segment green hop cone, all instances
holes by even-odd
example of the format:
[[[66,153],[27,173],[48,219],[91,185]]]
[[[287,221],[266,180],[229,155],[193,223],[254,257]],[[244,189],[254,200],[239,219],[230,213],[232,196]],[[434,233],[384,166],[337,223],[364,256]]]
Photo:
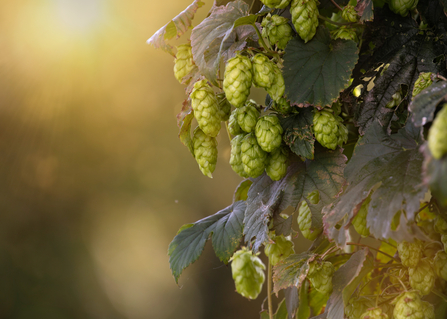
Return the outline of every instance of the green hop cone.
[[[271,239],[273,242],[265,244],[265,248],[264,251],[266,255],[269,259],[271,265],[276,265],[280,261],[281,261],[289,256],[294,253],[293,242],[289,240],[282,235],[278,236],[275,236]]]
[[[415,241],[411,243],[404,241],[398,244],[397,249],[403,265],[407,267],[416,267],[421,258],[423,245],[421,241],[415,239]]]
[[[374,307],[376,308],[371,308],[369,309],[361,315],[360,319],[387,319],[389,318],[387,314],[383,312],[382,308],[378,307]]]
[[[431,265],[428,258],[424,258],[419,261],[417,266],[413,268],[409,268],[409,276],[410,286],[414,289],[419,291],[421,295],[426,295],[430,293],[434,286],[435,282],[435,274]]]
[[[289,4],[291,0],[261,0],[261,2],[265,5],[270,8],[282,9],[286,8]]]
[[[243,133],[243,131],[240,127],[237,121],[237,109],[236,109],[231,113],[228,124],[228,129],[231,135],[235,136]]]
[[[357,214],[352,221],[352,224],[357,232],[358,233],[363,237],[365,237],[369,236],[370,232],[368,227],[367,226],[367,222],[366,220],[368,211],[368,207],[371,200],[371,199],[370,195],[362,204]]]
[[[221,118],[219,112],[219,108],[217,99],[212,88],[208,84],[206,80],[202,80],[195,83],[193,90],[190,95],[191,100],[191,104],[194,111],[194,115],[200,127],[206,135],[213,137],[217,136],[220,130],[221,126]]]
[[[390,109],[395,107],[401,103],[402,99],[401,91],[399,90],[392,95],[392,99],[385,105],[386,108],[390,108]]]
[[[258,143],[265,152],[271,152],[278,148],[281,145],[283,129],[280,124],[278,117],[274,115],[266,115],[258,119],[255,128],[255,133]]]
[[[435,272],[437,276],[445,280],[447,280],[447,253],[444,251],[438,251],[435,256],[434,261],[433,263]]]
[[[430,129],[428,136],[428,147],[430,151],[435,159],[441,159],[447,152],[447,104],[444,105],[441,111],[439,111]]]
[[[342,11],[342,18],[348,22],[357,22],[358,18],[358,14],[354,6],[350,5],[348,5],[344,7]]]
[[[292,110],[292,108],[290,104],[287,100],[286,98],[282,97],[280,98],[279,98],[278,102],[273,102],[272,104],[272,108],[276,111],[282,114],[287,114],[291,112]]]
[[[277,49],[284,50],[287,44],[293,36],[293,31],[291,27],[288,22],[288,19],[281,16],[268,14],[262,21],[261,25],[263,29],[262,30],[262,37],[267,38],[271,45],[276,45]]]
[[[328,110],[325,109],[321,111],[315,111],[313,119],[313,130],[317,141],[323,146],[330,149],[335,150],[337,145],[341,145],[347,141],[348,132],[346,127],[341,123],[342,119],[334,114]]]
[[[195,67],[193,60],[192,49],[190,44],[185,44],[177,46],[177,53],[174,62],[174,74],[177,80],[182,84],[182,79],[190,73]]]
[[[428,302],[426,301],[422,301],[422,311],[424,315],[423,319],[435,319],[435,315],[434,306]]]
[[[318,18],[319,13],[316,0],[293,0],[291,4],[290,10],[292,18],[292,22],[298,34],[301,38],[306,43],[314,37],[317,28],[319,23]]]
[[[330,294],[332,291],[332,277],[335,271],[335,269],[332,263],[323,261],[312,261],[309,265],[309,270],[307,276],[313,287],[318,291],[324,294]]]
[[[242,155],[241,151],[242,139],[244,138],[245,134],[241,134],[236,136],[231,140],[231,152],[230,159],[229,163],[233,170],[235,172],[242,177],[248,177],[247,173],[245,173],[244,168],[242,161]]]
[[[256,137],[253,133],[248,133],[242,140],[241,151],[242,157],[242,161],[245,173],[250,177],[255,178],[259,176],[263,173],[266,166],[267,157],[268,153],[262,150],[262,148],[258,145]]]
[[[277,181],[281,179],[285,176],[287,171],[288,153],[288,149],[284,147],[281,147],[268,154],[266,165],[266,173],[272,180]]]
[[[207,135],[198,127],[194,130],[194,135],[192,140],[194,153],[194,156],[198,164],[200,169],[204,175],[211,178],[216,166],[218,153],[217,146],[217,142],[215,138]]]
[[[431,78],[432,73],[430,72],[421,72],[417,80],[415,82],[412,94],[413,97],[419,94],[421,91],[430,86],[433,82]]]
[[[393,311],[393,319],[424,319],[424,306],[422,301],[418,293],[414,291],[408,291],[410,292],[405,292],[398,296],[392,303],[396,305]]]
[[[297,221],[301,232],[306,239],[313,240],[322,232],[322,229],[312,229],[312,214],[307,202],[307,201],[303,200],[300,205],[298,210],[298,214]],[[319,201],[319,193],[317,190],[310,193],[307,197],[312,204],[317,204]]]
[[[261,53],[257,53],[252,59],[253,73],[253,85],[257,87],[270,88],[273,84],[276,78],[273,68],[274,68],[274,63],[270,61],[268,57]]]
[[[355,42],[357,42],[358,41],[356,29],[348,26],[341,26],[341,27],[333,31],[331,31],[331,33],[334,39],[338,39],[351,40]]]
[[[218,106],[219,118],[220,116],[221,121],[228,121],[231,114],[231,105],[226,98],[224,93],[219,93],[221,94],[217,94]]]
[[[447,223],[441,216],[437,216],[435,226],[435,231],[440,234],[447,234]]]
[[[244,106],[239,108],[235,110],[236,112],[236,116],[237,122],[242,130],[245,132],[249,133],[253,131],[255,129],[260,113],[257,107],[256,103],[252,102],[253,101],[248,101]]]
[[[264,275],[265,266],[259,258],[244,247],[242,249],[235,252],[232,258],[232,262],[231,266],[232,270],[232,276],[235,282],[236,290],[239,293],[243,296],[250,299],[256,299],[260,293],[265,279],[265,273]]]
[[[348,319],[360,319],[361,315],[368,309],[370,305],[370,301],[364,298],[351,298],[344,309],[345,315]]]
[[[390,10],[397,14],[399,14],[404,17],[408,14],[408,12],[416,8],[417,4],[418,4],[418,0],[388,0],[388,3]]]
[[[275,79],[271,87],[267,89],[267,93],[268,92],[273,101],[277,102],[283,95],[285,91],[285,84],[283,76],[280,69],[279,68],[276,64],[273,64],[273,70],[275,75]]]
[[[243,106],[249,95],[253,77],[252,70],[252,64],[249,58],[238,54],[234,57],[228,60],[225,69],[223,85],[225,94],[228,100],[233,106],[238,107]]]

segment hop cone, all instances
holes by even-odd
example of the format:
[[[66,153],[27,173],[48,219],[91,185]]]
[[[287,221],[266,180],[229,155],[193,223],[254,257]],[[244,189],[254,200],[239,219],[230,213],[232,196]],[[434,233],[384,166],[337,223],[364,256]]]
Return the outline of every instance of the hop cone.
[[[319,13],[316,0],[293,0],[291,4],[290,10],[292,18],[292,22],[297,32],[301,38],[306,43],[313,38],[316,32],[316,28],[318,27],[318,17]]]
[[[241,147],[242,143],[242,139],[243,139],[245,135],[241,134],[236,136],[231,140],[231,146],[230,165],[235,172],[242,177],[248,177],[244,170],[244,167],[242,161]]]
[[[384,106],[387,108],[393,108],[400,104],[402,100],[402,97],[400,89],[399,91],[398,91],[392,95],[392,99]]]
[[[273,85],[276,77],[273,69],[274,67],[274,63],[270,61],[268,57],[261,53],[257,53],[252,59],[253,73],[253,83],[256,87],[269,88]]]
[[[286,174],[287,170],[288,152],[287,148],[280,147],[268,155],[267,159],[266,168],[266,173],[272,180],[277,181],[283,178]]]
[[[408,13],[410,11],[416,8],[417,4],[418,4],[418,0],[389,0],[388,3],[390,9],[397,14],[401,14],[400,15],[405,17]]]
[[[367,219],[368,207],[371,200],[370,195],[362,204],[360,209],[359,211],[352,221],[352,223],[355,229],[362,237],[366,237],[370,235],[369,229],[367,226],[366,217]]]
[[[282,97],[280,98],[279,98],[278,102],[273,102],[272,107],[274,110],[282,114],[287,114],[291,112],[292,108],[290,104],[287,100],[286,98]]]
[[[247,102],[245,106],[236,109],[236,116],[237,122],[242,130],[248,133],[252,132],[255,129],[260,113],[256,106],[256,104],[250,101],[248,102]]]
[[[232,275],[235,282],[236,290],[239,293],[243,296],[250,299],[256,299],[262,289],[265,278],[264,272],[265,266],[260,259],[244,247],[236,252],[234,254],[232,258]]]
[[[174,66],[174,74],[177,80],[181,83],[183,78],[187,75],[193,70],[195,66],[193,60],[191,44],[184,44],[177,47],[177,52],[176,57],[174,61],[175,65]]]
[[[347,129],[341,122],[342,119],[334,114],[327,110],[323,110],[321,111],[315,111],[313,119],[313,130],[316,138],[319,143],[323,146],[330,149],[335,150],[337,145],[341,145],[347,141],[347,137],[348,133]]]
[[[283,76],[280,69],[279,68],[276,64],[273,64],[273,70],[275,75],[275,79],[271,87],[266,89],[273,101],[279,101],[279,100],[283,95],[285,91],[285,84]]]
[[[443,108],[437,115],[430,129],[428,136],[428,146],[432,154],[435,159],[441,159],[447,152],[447,104],[444,104]]]
[[[422,255],[422,242],[416,239],[413,243],[411,243],[404,241],[398,244],[397,249],[403,265],[407,267],[416,267]]]
[[[360,319],[387,319],[389,318],[387,314],[383,312],[381,308],[379,307],[375,307],[377,308],[371,308],[369,309],[361,315]]]
[[[347,21],[350,22],[356,22],[358,18],[358,16],[357,12],[354,7],[355,6],[349,5],[348,5],[344,7],[342,11],[342,18]]]
[[[270,8],[283,9],[287,7],[289,5],[290,1],[291,0],[261,0],[261,2],[265,5]]]
[[[345,308],[345,314],[348,319],[360,319],[362,314],[368,309],[370,305],[370,301],[364,298],[351,298]]]
[[[348,26],[341,26],[341,27],[331,32],[334,39],[338,39],[351,40],[357,42],[357,33],[356,29]]]
[[[269,243],[265,244],[265,251],[264,249],[266,255],[269,259],[271,265],[276,265],[280,261],[286,258],[294,253],[293,242],[287,239],[282,235],[272,237],[273,243]]]
[[[424,315],[423,319],[435,319],[435,317],[434,306],[428,302],[426,301],[422,301],[422,311]]]
[[[434,260],[434,269],[438,277],[443,278],[441,279],[447,280],[447,253],[444,251],[440,251],[436,253]]]
[[[299,208],[297,221],[301,232],[306,239],[313,240],[321,233],[322,229],[311,229],[312,225],[312,214],[307,202],[303,199]],[[319,201],[319,191],[315,191],[310,193],[307,197],[312,204],[317,204]]]
[[[243,133],[243,131],[240,127],[237,121],[237,109],[235,109],[231,114],[229,119],[228,128],[231,135],[235,136]]]
[[[250,177],[255,178],[261,175],[264,171],[266,164],[267,157],[267,153],[261,149],[257,142],[255,135],[252,133],[248,133],[242,140],[241,151],[242,157],[242,161],[245,173]]]
[[[287,44],[293,36],[293,31],[291,27],[288,22],[289,19],[276,15],[271,16],[269,13],[262,21],[261,25],[263,29],[262,30],[262,36],[268,39],[271,45],[275,45],[279,49],[284,50]]]
[[[283,129],[280,124],[277,116],[273,115],[266,115],[258,119],[255,128],[255,133],[258,143],[263,150],[267,152],[271,152],[278,148],[281,145]]]
[[[434,286],[435,280],[435,275],[431,264],[428,260],[428,258],[424,258],[419,261],[417,266],[413,268],[409,268],[409,276],[410,286],[414,289],[419,291],[421,295],[426,295],[430,293]]]
[[[309,271],[307,277],[310,281],[314,288],[318,291],[324,294],[330,294],[332,291],[332,277],[335,271],[334,266],[329,262],[312,261],[309,265]]]
[[[438,232],[440,234],[447,234],[447,222],[440,216],[438,216],[436,220],[435,227],[436,232]]]
[[[191,104],[194,111],[194,115],[200,127],[206,135],[213,137],[217,136],[220,130],[221,124],[220,125],[221,119],[219,112],[218,102],[216,97],[212,88],[208,85],[206,80],[202,80],[194,83],[194,88],[190,95],[191,100]]]
[[[252,66],[251,62],[249,58],[241,55],[236,55],[236,56],[228,60],[225,69],[223,85],[225,94],[228,100],[233,106],[238,107],[243,106],[249,94],[252,83],[253,74],[252,73]]]
[[[424,72],[422,74],[421,72],[418,78],[415,82],[412,94],[413,97],[417,95],[423,90],[431,85],[433,81],[431,79],[432,72]]]
[[[226,98],[224,93],[222,93],[217,95],[218,105],[218,110],[221,121],[228,121],[231,113],[231,105]]]
[[[417,292],[413,291],[409,292],[405,292],[398,296],[392,303],[395,303],[395,307],[393,311],[393,319],[425,319],[424,312],[424,306]]]
[[[203,174],[211,178],[216,166],[218,150],[217,149],[217,142],[215,138],[207,135],[198,127],[194,130],[194,135],[192,141],[193,145],[194,155],[199,167]]]

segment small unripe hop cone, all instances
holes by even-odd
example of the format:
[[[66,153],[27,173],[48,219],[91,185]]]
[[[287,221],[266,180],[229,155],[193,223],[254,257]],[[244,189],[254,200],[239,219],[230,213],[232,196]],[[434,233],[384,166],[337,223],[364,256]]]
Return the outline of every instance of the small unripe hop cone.
[[[405,292],[398,296],[392,303],[396,305],[393,311],[393,319],[425,319],[424,310],[425,308],[421,299],[418,293],[414,291]]]
[[[266,166],[266,162],[268,153],[262,150],[262,149],[258,144],[256,137],[253,133],[248,133],[242,140],[241,151],[242,157],[242,161],[244,168],[245,173],[250,177],[255,178],[261,175],[264,171]]]
[[[268,154],[266,166],[266,173],[272,180],[277,181],[281,179],[285,176],[287,172],[288,162],[288,155],[289,153],[287,147],[281,147]]]
[[[253,77],[252,68],[252,64],[249,58],[245,56],[240,55],[236,55],[236,56],[228,60],[225,69],[224,77],[223,86],[224,91],[227,98],[230,103],[237,108],[243,106],[249,95]]]
[[[235,110],[237,122],[240,128],[245,132],[249,133],[253,131],[254,131],[257,122],[260,115],[260,113],[256,106],[256,104],[250,101],[248,101],[244,106],[239,108]]]
[[[230,165],[232,168],[234,172],[235,172],[242,177],[248,177],[247,173],[245,172],[243,163],[242,162],[242,154],[241,150],[242,140],[244,138],[245,134],[241,134],[236,136],[231,140],[231,146]]]
[[[236,291],[246,298],[252,299],[256,299],[260,293],[265,279],[265,273],[264,275],[265,266],[259,258],[244,247],[233,254],[231,267],[232,269],[232,274],[236,287]]]
[[[195,67],[193,60],[192,49],[190,44],[178,45],[177,50],[176,57],[174,61],[174,74],[177,80],[182,83],[183,78],[189,74]],[[188,81],[184,84],[188,84],[189,80]]]
[[[309,265],[309,271],[307,277],[311,283],[314,288],[321,293],[327,295],[332,292],[332,279],[335,269],[332,263],[324,261],[312,261]]]
[[[418,0],[389,0],[388,3],[389,8],[395,13],[405,17],[411,10],[415,9],[418,3]]]
[[[258,119],[255,128],[255,133],[258,143],[265,152],[271,152],[278,148],[281,145],[283,129],[280,124],[277,116],[273,115],[266,115]]]
[[[262,21],[261,26],[263,27],[262,32],[262,37],[267,38],[271,45],[275,45],[279,49],[284,50],[288,42],[292,39],[293,35],[293,31],[291,27],[288,22],[288,19],[281,16],[275,15],[271,16],[269,13]]]
[[[265,251],[264,249],[266,255],[269,259],[271,265],[276,265],[280,261],[286,258],[294,253],[293,242],[287,239],[282,235],[278,236],[275,236],[271,239],[273,242],[265,244]]]
[[[319,13],[316,0],[293,0],[291,4],[290,10],[292,18],[292,22],[298,34],[301,38],[306,43],[314,37],[317,28],[319,23],[318,18]]]
[[[447,152],[447,104],[444,105],[441,111],[439,111],[430,129],[428,137],[428,146],[431,153],[435,159],[441,159]]]
[[[398,244],[397,249],[403,265],[407,267],[416,267],[420,260],[422,256],[422,242],[416,239],[415,240],[415,241],[411,243],[404,241]]]
[[[341,123],[341,118],[328,110],[324,110],[320,111],[315,111],[313,119],[313,129],[315,136],[316,140],[323,146],[329,149],[335,150],[337,146],[347,142],[348,132],[347,128]]]
[[[204,175],[211,178],[216,166],[218,153],[217,146],[217,142],[215,138],[207,135],[198,127],[197,127],[194,132],[192,143],[193,143],[194,156],[198,164],[200,169]]]

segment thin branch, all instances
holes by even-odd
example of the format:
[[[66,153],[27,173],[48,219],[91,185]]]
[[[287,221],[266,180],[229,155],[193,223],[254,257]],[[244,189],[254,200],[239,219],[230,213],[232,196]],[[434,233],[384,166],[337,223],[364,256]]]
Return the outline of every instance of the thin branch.
[[[340,10],[342,11],[343,9],[334,1],[336,0],[331,0],[331,1],[334,5],[335,6]]]
[[[268,267],[268,278],[267,289],[268,305],[269,319],[273,319],[273,315],[272,296],[271,298],[272,292],[272,266],[269,260]]]

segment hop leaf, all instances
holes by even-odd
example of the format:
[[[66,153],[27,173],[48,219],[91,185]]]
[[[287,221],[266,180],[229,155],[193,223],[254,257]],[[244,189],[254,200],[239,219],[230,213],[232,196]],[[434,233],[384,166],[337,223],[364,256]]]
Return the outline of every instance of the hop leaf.
[[[436,253],[434,260],[434,269],[438,277],[443,278],[441,279],[447,280],[447,253],[444,251],[440,251]]]
[[[280,147],[268,155],[266,166],[266,173],[272,180],[277,181],[281,179],[286,175],[287,169],[288,156],[288,152],[287,148]]]
[[[271,45],[275,45],[279,49],[284,50],[287,44],[293,36],[293,31],[291,27],[288,22],[288,19],[277,15],[271,16],[269,13],[262,21],[261,26],[263,27],[262,32],[262,36],[268,39]]]
[[[394,319],[424,319],[424,306],[417,292],[413,291],[405,292],[398,296],[393,302],[396,305],[393,311],[393,315]]]
[[[257,53],[252,59],[253,73],[253,83],[256,87],[269,88],[272,86],[276,79],[275,74],[273,69],[274,67],[274,63],[270,61],[268,57],[261,53]]]
[[[417,266],[413,268],[409,268],[409,276],[410,286],[414,289],[419,291],[421,295],[426,295],[430,293],[434,286],[435,280],[435,275],[432,267],[430,262],[428,258],[424,258],[419,261]]]
[[[265,279],[265,273],[264,275],[265,266],[259,258],[244,247],[235,253],[232,258],[232,275],[235,282],[236,290],[239,293],[243,296],[250,299],[256,299],[260,292]]]
[[[235,136],[243,133],[243,131],[239,125],[237,121],[237,110],[239,109],[234,109],[229,118],[228,129],[231,135]]]
[[[174,61],[174,74],[177,80],[182,84],[182,79],[190,73],[195,67],[195,65],[193,61],[192,48],[190,44],[185,44],[177,46],[177,52],[176,57]],[[190,81],[188,80],[186,84]]]
[[[416,239],[413,243],[411,243],[404,241],[403,242],[398,244],[397,249],[403,265],[407,267],[416,267],[422,255],[422,246],[423,248],[422,242]]]
[[[253,77],[252,70],[252,64],[249,58],[238,54],[234,57],[228,60],[225,69],[223,85],[225,94],[228,100],[233,106],[238,107],[243,106],[249,95]]]
[[[413,97],[417,95],[423,90],[431,85],[433,82],[431,78],[432,72],[421,72],[417,80],[415,82],[412,94]]]
[[[291,0],[261,0],[261,2],[265,5],[270,8],[282,9],[286,8],[289,4]]]
[[[264,251],[266,255],[269,259],[271,265],[276,265],[280,261],[286,258],[294,253],[293,242],[287,239],[282,235],[276,236],[270,239],[274,242],[265,244],[265,248]]]
[[[428,136],[428,146],[432,154],[435,159],[441,159],[447,152],[447,139],[445,138],[447,135],[447,104],[444,104],[443,108],[437,115],[430,129]]]
[[[347,21],[350,22],[356,22],[358,18],[358,16],[357,12],[354,7],[355,6],[349,5],[348,5],[344,7],[342,11],[342,18]]]
[[[418,4],[418,0],[389,0],[388,3],[390,9],[397,14],[399,14],[404,17],[408,14],[408,12],[416,8],[417,4]]]
[[[269,88],[267,88],[267,91],[272,99],[276,102],[277,101],[282,97],[285,91],[285,84],[283,76],[281,71],[277,65],[273,63],[273,70],[275,75],[275,79],[273,82],[272,86]]]
[[[220,125],[221,119],[219,112],[218,102],[213,90],[208,84],[206,80],[202,80],[194,83],[194,88],[190,95],[191,100],[191,104],[194,111],[194,115],[198,122],[199,126],[205,134],[212,137],[216,137],[220,131],[221,123]]]
[[[241,151],[242,157],[242,161],[245,173],[250,177],[255,178],[261,175],[264,171],[266,165],[267,155],[268,153],[262,150],[262,148],[258,145],[256,137],[253,133],[248,133],[242,140]]]
[[[332,291],[332,277],[335,271],[334,266],[329,262],[313,261],[309,263],[309,271],[307,277],[311,283],[314,288],[318,291],[324,294],[330,294]]]
[[[198,127],[194,131],[193,141],[192,139],[193,145],[194,155],[200,169],[204,175],[211,178],[216,166],[218,153],[217,146],[217,142],[215,138],[207,135]]]
[[[283,129],[280,124],[278,117],[274,115],[266,115],[258,119],[255,128],[255,133],[258,143],[265,152],[271,152],[278,148],[281,145]]]
[[[248,102],[247,102],[245,106],[236,109],[236,116],[237,122],[242,130],[248,133],[252,132],[255,129],[260,113],[256,106],[256,105],[257,104],[250,101]]]
[[[389,318],[387,314],[383,312],[382,308],[378,307],[374,308],[371,308],[369,309],[361,315],[360,319],[387,319]]]
[[[342,119],[334,114],[327,110],[320,111],[315,111],[313,119],[313,129],[315,137],[320,144],[325,147],[331,149],[336,150],[337,145],[341,145],[347,141],[348,131],[346,127],[341,123]]]
[[[362,237],[366,237],[370,234],[366,219],[368,211],[368,207],[371,200],[371,196],[367,196],[369,197],[363,202],[361,207],[357,214],[352,221],[352,223],[355,229]]]
[[[292,22],[297,32],[301,38],[306,43],[313,38],[316,32],[316,28],[318,27],[318,18],[319,12],[317,6],[317,2],[314,0],[292,0],[290,11],[292,16]]]
[[[231,146],[230,165],[235,172],[242,177],[248,177],[247,173],[245,173],[244,168],[242,161],[242,155],[241,151],[242,139],[243,139],[245,135],[241,134],[236,136],[231,140]]]

